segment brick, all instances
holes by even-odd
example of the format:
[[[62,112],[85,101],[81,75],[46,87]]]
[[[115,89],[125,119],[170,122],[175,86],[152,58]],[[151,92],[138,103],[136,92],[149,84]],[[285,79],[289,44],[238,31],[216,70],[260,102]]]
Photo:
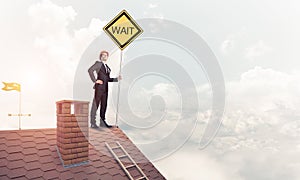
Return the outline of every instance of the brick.
[[[71,110],[69,109],[62,109],[61,113],[64,114],[70,114],[71,112]]]
[[[73,117],[75,115],[73,114],[65,114],[59,113],[61,114],[57,114],[57,117]],[[77,114],[76,115],[77,117]]]
[[[88,158],[86,157],[82,157],[84,158],[77,158],[72,160],[72,164],[80,163],[81,162],[88,161]]]
[[[71,121],[74,122],[78,122],[79,118],[74,116],[75,117],[71,117]]]
[[[75,137],[77,138],[72,138],[71,141],[71,143],[75,143],[84,142],[88,142],[88,140],[84,137]]]
[[[78,134],[76,133],[59,133],[59,137],[64,138],[71,138],[78,137]]]
[[[76,137],[85,137],[84,133],[81,131],[82,132],[78,132]]]
[[[88,114],[89,110],[87,109],[82,109],[82,114]]]
[[[77,146],[78,147],[88,147],[89,146],[89,142],[80,142],[82,143],[78,143]]]
[[[71,107],[71,103],[63,103],[62,106],[63,110],[65,108],[66,109]]]
[[[63,144],[67,143],[71,143],[71,139],[69,138],[59,138],[58,141]]]
[[[88,104],[84,104],[83,103],[82,108],[87,108],[88,109],[89,108]]]
[[[74,164],[82,162],[80,159],[73,159],[71,160],[72,164]]]
[[[61,154],[62,159],[65,160],[71,160],[77,158],[77,154],[66,154],[68,155]]]
[[[81,148],[71,149],[71,153],[75,153],[88,152],[89,148],[87,147],[83,147],[85,148]]]
[[[64,165],[71,165],[72,163],[72,161],[70,160],[64,160],[63,163],[64,161]]]
[[[76,116],[75,118],[74,116],[72,120],[78,122],[84,122],[88,123],[88,119],[87,116],[81,117],[83,116]]]
[[[72,153],[72,149],[64,149],[60,148],[59,150],[60,154],[65,154],[63,155],[71,154]]]
[[[83,128],[88,128],[88,122],[79,122],[77,124],[79,128],[80,126],[81,130]]]
[[[65,144],[61,146],[62,148],[67,149],[71,149],[79,147],[76,145],[78,144]]]
[[[77,132],[75,133],[80,132],[81,132],[81,129],[78,127],[74,128],[71,128],[71,132]]]
[[[57,122],[62,122],[64,119],[65,118],[61,116],[57,116]]]
[[[57,127],[66,128],[78,127],[78,126],[77,122],[57,122]]]
[[[58,122],[71,122],[72,118],[68,116],[60,116]]]
[[[72,128],[67,128],[57,127],[58,132],[63,133],[71,133],[72,132]]]
[[[77,156],[78,157],[88,157],[88,152],[80,152],[82,153],[78,153]]]
[[[88,132],[89,131],[84,128],[83,128],[80,130],[82,131],[77,133],[82,133],[81,136],[82,137],[88,137],[86,136]]]
[[[64,155],[68,154],[72,154],[84,152],[88,152],[89,148],[88,150],[88,147],[84,148],[80,148],[68,149],[62,149],[62,148],[59,150],[61,154],[66,154]]]

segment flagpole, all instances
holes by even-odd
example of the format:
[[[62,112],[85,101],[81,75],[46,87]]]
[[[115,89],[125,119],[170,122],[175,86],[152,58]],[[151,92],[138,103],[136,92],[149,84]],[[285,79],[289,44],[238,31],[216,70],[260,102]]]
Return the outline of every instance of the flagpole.
[[[116,115],[116,119],[115,126],[117,126],[118,120],[119,106],[119,102],[120,90],[120,86],[121,82],[119,79],[118,83],[119,81],[118,86],[117,101],[117,106]],[[119,72],[119,76],[121,75],[121,71],[122,67],[121,68],[123,56],[123,52],[121,49],[120,54],[120,59]]]
[[[19,130],[21,130],[21,91],[20,89],[19,96]]]

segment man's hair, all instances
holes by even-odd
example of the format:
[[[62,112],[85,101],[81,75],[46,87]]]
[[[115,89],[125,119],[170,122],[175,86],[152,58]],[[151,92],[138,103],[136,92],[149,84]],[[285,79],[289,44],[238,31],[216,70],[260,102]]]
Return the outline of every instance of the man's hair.
[[[99,58],[101,59],[102,55],[102,54],[106,53],[108,57],[109,55],[110,54],[106,51],[104,50],[100,52]]]

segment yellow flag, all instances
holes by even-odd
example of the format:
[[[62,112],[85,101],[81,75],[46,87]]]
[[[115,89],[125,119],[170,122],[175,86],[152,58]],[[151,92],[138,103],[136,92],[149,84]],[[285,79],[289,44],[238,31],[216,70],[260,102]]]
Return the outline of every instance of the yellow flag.
[[[10,91],[15,90],[20,92],[21,90],[21,85],[17,83],[12,82],[14,83],[12,83],[8,83],[4,82],[2,83],[6,86],[1,89],[5,91]]]

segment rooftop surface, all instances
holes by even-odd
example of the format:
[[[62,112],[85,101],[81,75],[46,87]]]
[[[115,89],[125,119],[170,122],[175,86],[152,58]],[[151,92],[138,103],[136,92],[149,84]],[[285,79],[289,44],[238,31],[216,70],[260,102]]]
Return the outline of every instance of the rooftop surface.
[[[80,166],[65,168],[62,164],[56,150],[56,128],[51,129],[17,130],[10,130],[0,131],[0,180],[11,179],[80,179],[123,180],[129,179],[118,163],[111,154],[105,145],[106,141],[110,146],[114,146],[117,140],[121,144],[142,170],[149,179],[156,180],[165,179],[164,177],[122,131],[121,129],[117,128],[108,129],[104,128],[99,130],[91,129],[89,131],[89,163]],[[141,176],[137,169],[133,168],[129,171],[135,179]],[[126,159],[122,161],[125,164],[129,162]]]

